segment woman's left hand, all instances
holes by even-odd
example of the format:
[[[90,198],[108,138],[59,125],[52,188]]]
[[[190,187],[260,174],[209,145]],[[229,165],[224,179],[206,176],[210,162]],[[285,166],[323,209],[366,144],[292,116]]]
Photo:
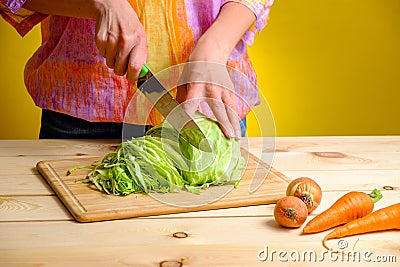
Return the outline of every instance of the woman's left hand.
[[[214,40],[210,40],[205,34],[199,41],[195,47],[189,59],[189,64],[186,65],[183,74],[183,80],[186,86],[180,86],[178,90],[177,97],[178,101],[181,102],[188,114],[192,116],[198,108],[201,102],[206,102],[212,111],[222,130],[227,137],[239,139],[241,137],[240,120],[237,114],[237,101],[233,84],[228,73],[226,63],[228,57]]]
[[[177,98],[183,105],[186,111],[192,116],[199,106],[201,102],[206,102],[209,106],[220,125],[222,130],[227,137],[241,139],[240,119],[238,115],[238,104],[234,86],[229,76],[226,64],[232,51],[243,35],[250,27],[254,22],[256,18],[253,12],[248,8],[240,3],[232,2],[228,2],[222,6],[220,12],[214,22],[198,41],[189,58],[189,63],[184,70],[183,77],[185,86],[179,86],[177,94]]]

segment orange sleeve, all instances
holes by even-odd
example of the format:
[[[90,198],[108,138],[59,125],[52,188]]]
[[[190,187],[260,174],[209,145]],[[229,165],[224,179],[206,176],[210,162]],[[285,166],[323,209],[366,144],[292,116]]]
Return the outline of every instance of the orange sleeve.
[[[39,23],[49,15],[47,15],[36,12],[28,10],[22,7],[25,1],[17,0],[13,1],[7,0],[2,0],[0,3],[0,14],[3,18],[6,21],[14,27],[18,33],[22,36],[26,35],[35,25]]]

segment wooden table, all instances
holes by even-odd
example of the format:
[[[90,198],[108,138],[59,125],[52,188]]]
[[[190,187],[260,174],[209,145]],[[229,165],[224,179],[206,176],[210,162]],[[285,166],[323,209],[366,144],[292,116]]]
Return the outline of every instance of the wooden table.
[[[301,229],[284,229],[276,225],[273,216],[274,205],[267,205],[188,213],[91,223],[79,223],[74,220],[51,189],[37,172],[35,166],[38,161],[95,155],[103,155],[117,142],[96,140],[0,140],[0,266],[197,266],[258,266],[285,265],[308,266],[316,264],[325,266],[364,265],[368,262],[387,261],[381,266],[400,266],[400,230],[361,235],[337,241],[333,240],[328,244],[347,246],[347,250],[359,253],[360,259],[350,254],[328,254],[320,244],[325,233],[310,235],[301,235]],[[323,188],[323,198],[320,207],[310,216],[308,220],[331,205],[338,197],[351,190],[370,191],[374,188],[382,189],[384,197],[376,205],[377,209],[400,201],[400,136],[383,136],[379,137],[293,137],[277,138],[273,166],[292,179],[301,176],[313,177]],[[253,144],[262,143],[262,138],[251,138]],[[370,266],[379,266],[370,262]]]

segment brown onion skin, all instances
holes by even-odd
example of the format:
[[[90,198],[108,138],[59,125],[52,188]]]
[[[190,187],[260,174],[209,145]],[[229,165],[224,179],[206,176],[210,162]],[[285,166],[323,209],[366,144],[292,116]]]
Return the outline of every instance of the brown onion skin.
[[[306,204],[309,214],[316,209],[319,205],[321,201],[322,195],[322,191],[319,185],[312,179],[308,177],[299,177],[290,182],[287,188],[286,195],[289,196],[294,196],[299,198]]]
[[[298,198],[293,196],[285,196],[277,201],[274,209],[274,213],[275,221],[280,225],[284,227],[291,228],[298,228],[306,221],[308,214],[307,205],[306,207],[305,203]]]

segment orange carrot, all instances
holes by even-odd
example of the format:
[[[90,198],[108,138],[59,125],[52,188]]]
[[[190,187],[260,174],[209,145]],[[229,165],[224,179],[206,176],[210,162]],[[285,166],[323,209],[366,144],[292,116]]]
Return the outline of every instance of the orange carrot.
[[[396,229],[400,230],[400,203],[395,204],[378,210],[361,218],[352,221],[342,226],[338,227],[330,233],[324,238],[322,242],[325,248],[329,249],[325,244],[326,241],[330,239],[339,238],[359,234],[379,231]]]
[[[317,216],[307,223],[303,230],[304,233],[316,233],[324,231],[332,228],[336,226],[344,224],[348,222],[364,216],[372,212],[374,207],[374,203],[378,201],[382,196],[379,190],[375,189],[369,194],[361,192],[357,192],[353,191],[346,194],[340,198],[329,208]]]

